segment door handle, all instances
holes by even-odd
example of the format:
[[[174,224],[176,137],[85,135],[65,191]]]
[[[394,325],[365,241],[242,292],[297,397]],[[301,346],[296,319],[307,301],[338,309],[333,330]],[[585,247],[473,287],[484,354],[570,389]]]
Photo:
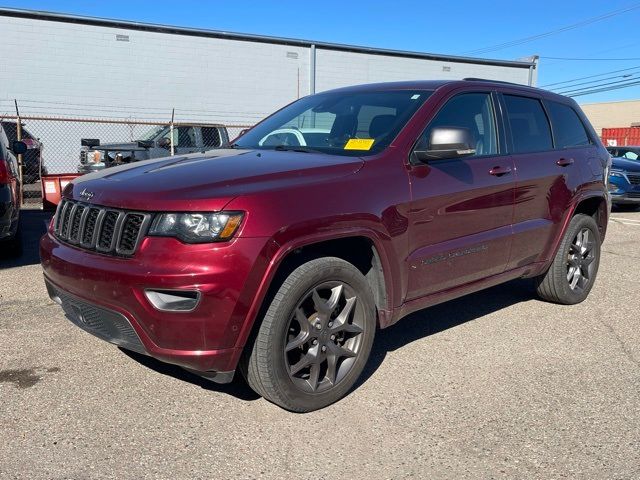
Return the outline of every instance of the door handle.
[[[565,167],[573,164],[574,163],[574,159],[572,158],[560,158],[556,163],[558,166]]]
[[[512,170],[511,168],[507,166],[506,167],[498,166],[494,166],[493,168],[489,170],[489,174],[494,176],[498,176],[499,177],[504,175],[509,174],[513,171]]]

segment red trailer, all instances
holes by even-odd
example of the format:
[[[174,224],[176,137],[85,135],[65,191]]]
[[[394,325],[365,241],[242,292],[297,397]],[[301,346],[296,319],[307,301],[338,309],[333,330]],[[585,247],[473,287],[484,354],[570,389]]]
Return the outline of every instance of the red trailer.
[[[630,127],[610,128],[603,128],[601,137],[605,146],[627,146],[632,145],[636,146],[640,145],[640,126],[634,126]]]
[[[81,174],[76,174],[70,173],[68,174],[59,174],[41,175],[42,198],[43,208],[45,210],[55,210],[60,200],[61,194],[65,186]]]

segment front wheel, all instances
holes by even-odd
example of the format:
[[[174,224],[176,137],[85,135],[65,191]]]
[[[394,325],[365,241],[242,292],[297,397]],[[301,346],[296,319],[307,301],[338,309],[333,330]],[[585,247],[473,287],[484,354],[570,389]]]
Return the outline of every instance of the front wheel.
[[[599,265],[601,249],[601,240],[598,227],[594,219],[590,216],[582,214],[576,214],[572,219],[562,240],[556,255],[548,271],[536,279],[538,295],[545,300],[562,304],[574,304],[582,302],[588,295],[595,281]]]
[[[362,372],[371,350],[376,330],[376,308],[371,290],[363,274],[351,264],[339,258],[327,257],[307,262],[293,271],[287,278],[274,296],[252,344],[248,346],[241,369],[251,388],[268,400],[290,411],[306,412],[322,408],[338,400],[348,393]]]

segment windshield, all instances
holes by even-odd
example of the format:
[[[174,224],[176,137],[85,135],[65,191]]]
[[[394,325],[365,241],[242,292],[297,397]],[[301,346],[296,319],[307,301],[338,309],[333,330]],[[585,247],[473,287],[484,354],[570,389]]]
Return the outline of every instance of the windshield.
[[[238,148],[307,151],[318,151],[337,155],[356,156],[370,155],[381,151],[388,146],[407,122],[432,92],[428,91],[401,90],[366,92],[337,92],[315,95],[303,98],[271,116],[239,138],[234,145]]]
[[[144,134],[137,140],[141,141],[145,141],[152,140],[162,132],[163,130],[167,128],[166,125],[158,125],[160,126],[155,126],[148,131]]]

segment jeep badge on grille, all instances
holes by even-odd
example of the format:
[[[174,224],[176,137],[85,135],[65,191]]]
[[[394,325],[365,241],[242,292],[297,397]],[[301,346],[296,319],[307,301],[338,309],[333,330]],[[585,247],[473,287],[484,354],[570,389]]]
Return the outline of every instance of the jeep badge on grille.
[[[82,199],[89,200],[95,196],[94,192],[88,191],[86,188],[82,190],[79,195]]]

